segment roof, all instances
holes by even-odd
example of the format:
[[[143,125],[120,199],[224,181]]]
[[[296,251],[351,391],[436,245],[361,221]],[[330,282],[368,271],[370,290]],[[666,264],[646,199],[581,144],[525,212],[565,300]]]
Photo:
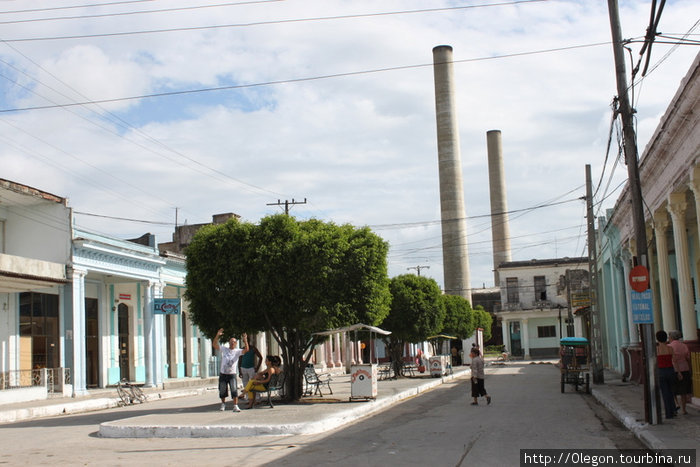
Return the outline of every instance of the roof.
[[[565,258],[542,259],[534,259],[523,261],[514,261],[501,263],[498,267],[498,269],[506,268],[527,267],[556,266],[563,265],[588,263],[588,257],[563,257]]]

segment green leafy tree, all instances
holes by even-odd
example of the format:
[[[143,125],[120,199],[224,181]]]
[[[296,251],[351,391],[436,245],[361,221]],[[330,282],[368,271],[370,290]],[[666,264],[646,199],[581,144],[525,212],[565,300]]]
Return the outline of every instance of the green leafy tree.
[[[466,339],[473,335],[475,329],[474,318],[474,313],[468,300],[463,297],[455,295],[442,295],[442,300],[444,304],[446,312],[442,333],[454,336],[460,339]]]
[[[387,344],[394,368],[394,374],[403,375],[402,368],[403,350],[406,343],[417,343],[425,340],[430,336],[437,333],[442,329],[445,316],[445,310],[439,287],[436,280],[416,275],[406,274],[392,278],[389,286],[391,293],[391,305],[389,314],[382,324],[382,328],[393,333],[384,339]]]
[[[483,328],[483,338],[484,342],[490,340],[492,336],[492,327],[493,319],[491,315],[481,306],[477,306],[473,311],[475,328]]]
[[[210,338],[223,326],[226,335],[269,331],[280,346],[289,385],[287,393],[294,400],[302,395],[303,370],[310,358],[313,347],[322,340],[313,333],[360,322],[372,325],[380,323],[388,313],[390,300],[386,263],[387,243],[368,229],[346,225],[340,226],[315,220],[299,221],[284,215],[264,217],[258,225],[231,220],[225,224],[208,226],[199,230],[186,250],[187,284],[186,298],[190,301],[190,313],[193,321]]]

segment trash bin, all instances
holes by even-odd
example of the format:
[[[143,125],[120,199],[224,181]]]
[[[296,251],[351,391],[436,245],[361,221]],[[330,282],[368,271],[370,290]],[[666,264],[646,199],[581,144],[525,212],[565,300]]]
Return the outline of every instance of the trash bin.
[[[361,399],[367,400],[370,399],[376,399],[377,395],[377,364],[357,364],[355,365],[351,365],[351,393],[350,400]]]

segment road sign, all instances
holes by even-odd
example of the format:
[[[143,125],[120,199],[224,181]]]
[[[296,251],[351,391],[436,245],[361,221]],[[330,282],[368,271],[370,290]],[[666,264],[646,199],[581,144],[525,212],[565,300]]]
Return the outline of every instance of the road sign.
[[[653,324],[652,293],[650,289],[643,292],[630,291],[631,297],[631,305],[632,309],[633,323],[638,324]]]
[[[629,274],[629,282],[632,289],[637,292],[642,292],[646,291],[649,287],[649,271],[644,265],[638,265],[633,267]]]

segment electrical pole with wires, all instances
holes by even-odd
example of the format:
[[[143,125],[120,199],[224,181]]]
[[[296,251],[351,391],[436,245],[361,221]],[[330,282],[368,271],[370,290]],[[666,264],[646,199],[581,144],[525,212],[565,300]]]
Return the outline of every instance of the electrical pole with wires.
[[[622,123],[625,160],[628,166],[629,190],[632,208],[633,227],[636,243],[636,255],[634,259],[635,266],[640,265],[648,268],[648,255],[645,223],[642,198],[641,184],[638,166],[638,155],[635,130],[633,123],[633,112],[630,102],[626,74],[624,51],[617,0],[608,0],[609,16],[612,36],[619,108]],[[654,344],[655,340],[653,323],[643,323],[639,324],[642,343],[642,359],[645,372],[644,389],[645,420],[651,424],[660,424],[660,408],[656,369],[656,350]]]
[[[420,272],[422,268],[423,269],[429,269],[430,267],[431,266],[426,266],[418,265],[414,267],[408,267],[407,270],[416,270],[418,276],[421,276]]]
[[[304,198],[304,202],[296,201],[294,199],[290,200],[292,201],[286,200],[282,202],[278,199],[277,203],[267,203],[268,206],[284,206],[285,215],[289,215],[290,205],[306,204],[308,199]]]

